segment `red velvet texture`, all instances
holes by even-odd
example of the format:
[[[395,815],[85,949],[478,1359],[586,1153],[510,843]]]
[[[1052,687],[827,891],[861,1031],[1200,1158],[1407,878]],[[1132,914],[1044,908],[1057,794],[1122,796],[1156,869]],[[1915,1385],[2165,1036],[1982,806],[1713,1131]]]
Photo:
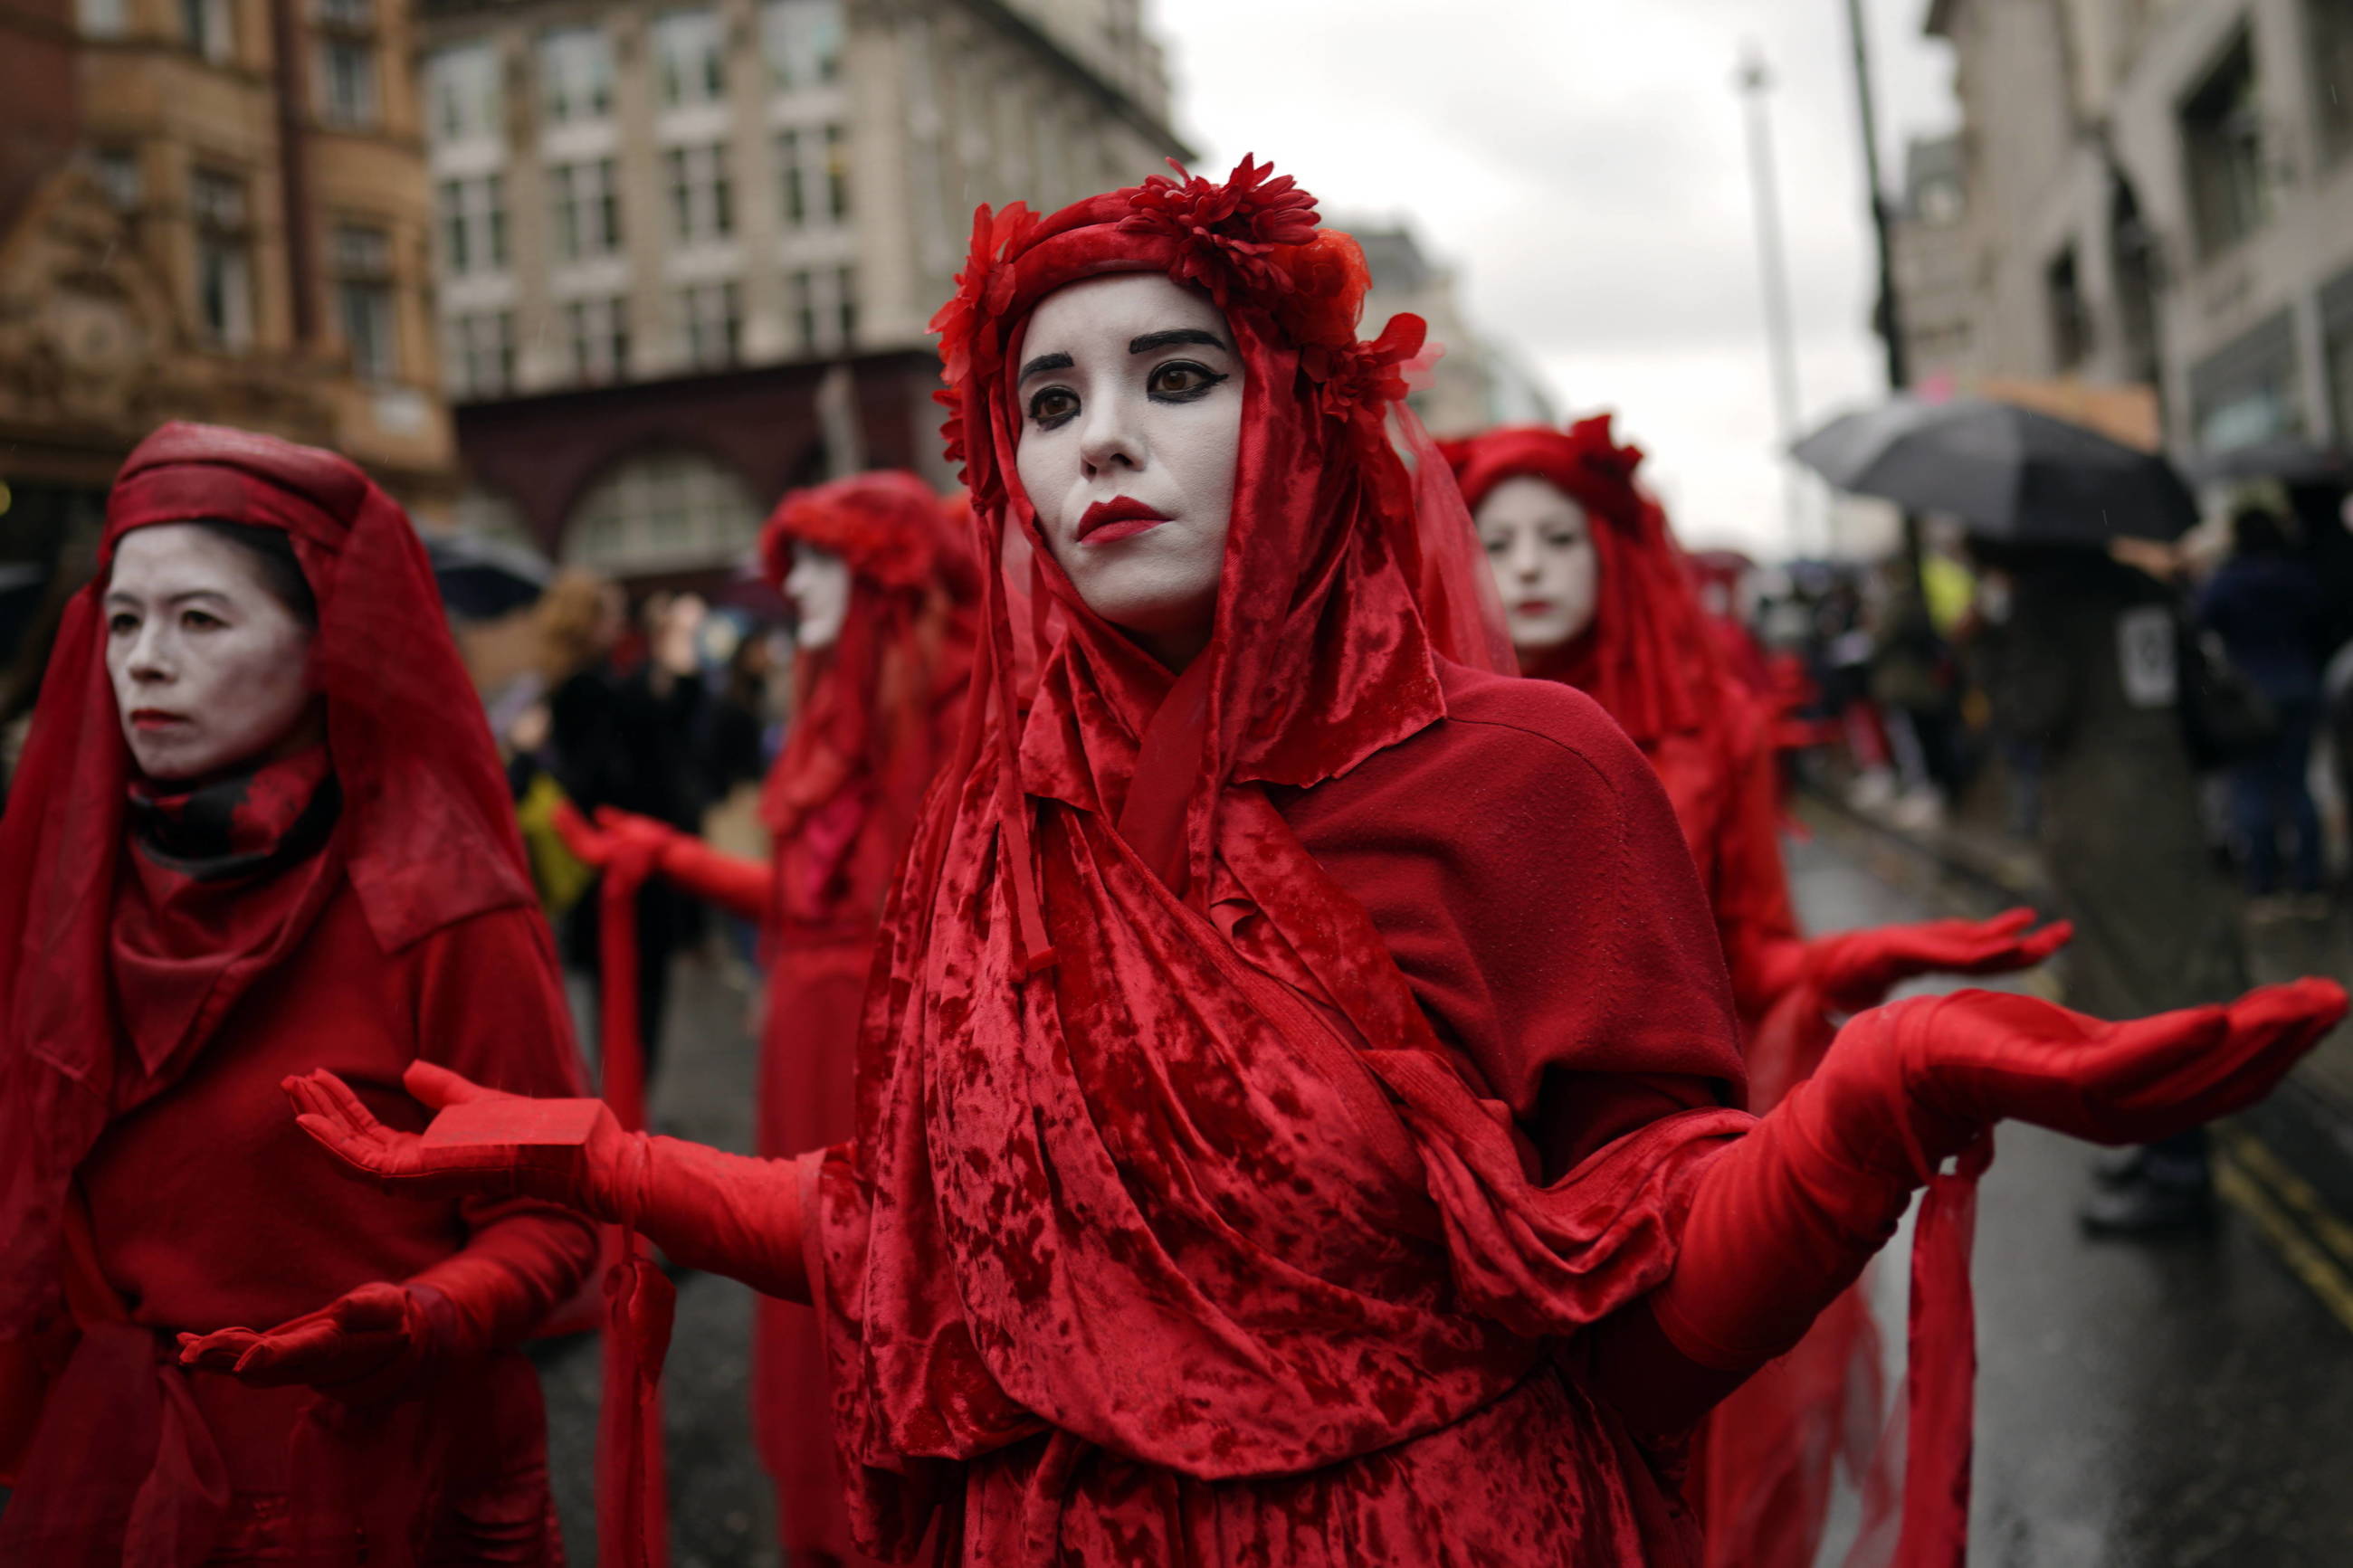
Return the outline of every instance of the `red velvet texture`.
[[[242,432],[175,423],[140,444],[111,492],[97,582],[68,605],[0,840],[0,1340],[21,1334],[59,1307],[61,1280],[89,1280],[73,1304],[83,1339],[40,1441],[52,1457],[85,1440],[101,1459],[29,1469],[7,1520],[11,1539],[40,1538],[36,1556],[61,1563],[87,1547],[145,1564],[191,1561],[227,1534],[302,1543],[306,1561],[343,1561],[355,1516],[375,1558],[412,1562],[440,1466],[510,1462],[509,1436],[537,1464],[541,1438],[529,1424],[480,1447],[455,1437],[425,1365],[512,1343],[580,1270],[572,1220],[480,1217],[481,1251],[459,1252],[410,1281],[438,1305],[413,1320],[409,1374],[376,1384],[425,1394],[394,1409],[361,1400],[339,1415],[295,1386],[281,1394],[178,1375],[154,1333],[158,1311],[208,1329],[201,1299],[269,1294],[204,1288],[205,1257],[176,1265],[192,1285],[176,1306],[151,1289],[128,1315],[106,1285],[100,1257],[164,1243],[111,1225],[69,1268],[63,1246],[70,1183],[108,1128],[156,1103],[207,1065],[212,1039],[241,999],[267,991],[272,1017],[290,1005],[283,968],[358,919],[364,962],[386,972],[438,973],[441,932],[533,903],[502,775],[483,724],[463,721],[476,701],[447,634],[423,549],[398,507],[339,456]],[[219,519],[287,532],[319,606],[311,661],[343,811],[329,845],[237,894],[174,874],[124,848],[129,763],[102,659],[104,567],[130,529],[187,519]],[[298,1426],[296,1518],[269,1525],[227,1510],[221,1456],[284,1443]],[[419,1504],[399,1517],[356,1497],[352,1467],[385,1463],[390,1441],[408,1461],[377,1476],[377,1495]],[[75,1487],[136,1487],[137,1507],[78,1503],[56,1484],[67,1473]],[[568,1039],[520,1079],[543,1091],[569,1081]],[[185,1110],[173,1121],[190,1140],[245,1133]],[[241,1051],[269,1027],[253,1002],[236,1015]],[[346,1266],[299,1258],[274,1276],[290,1283]],[[109,1158],[109,1170],[163,1151],[146,1133]],[[261,1250],[301,1233],[292,1220],[250,1227]],[[139,1265],[148,1286],[164,1278],[161,1255]],[[522,1491],[544,1512],[544,1477]],[[359,996],[374,971],[346,974]]]
[[[955,451],[964,458],[984,552],[1009,522],[1036,547],[1036,579],[1063,621],[1024,723],[1010,688],[1014,626],[990,569],[974,720],[886,920],[888,983],[870,993],[858,1138],[825,1163],[819,1217],[839,1414],[863,1540],[904,1553],[932,1527],[961,1531],[967,1562],[1019,1561],[1059,1547],[1089,1561],[1180,1531],[1193,1486],[1339,1467],[1308,1489],[1367,1503],[1390,1481],[1359,1458],[1462,1421],[1539,1419],[1498,1408],[1542,1361],[1546,1335],[1569,1334],[1636,1299],[1668,1270],[1683,1173],[1741,1118],[1711,1110],[1650,1121],[1542,1191],[1530,1184],[1509,1119],[1481,1101],[1439,1043],[1370,920],[1299,845],[1261,786],[1314,787],[1440,721],[1447,710],[1416,588],[1424,577],[1409,481],[1381,426],[1419,323],[1355,342],[1365,274],[1353,245],[1316,231],[1305,195],[1248,162],[1228,183],[1161,181],[1083,202],[1049,219],[983,211],[957,297],[941,315]],[[1158,270],[1203,289],[1225,311],[1245,374],[1242,447],[1216,629],[1208,648],[1176,678],[1087,609],[1052,560],[1016,479],[1012,372],[1029,307],[1063,282],[1124,270]],[[1611,1473],[1604,1443],[1554,1463]],[[1737,1074],[1728,1034],[1715,1040],[1721,1076]],[[1417,1561],[1419,1542],[1361,1549]]]

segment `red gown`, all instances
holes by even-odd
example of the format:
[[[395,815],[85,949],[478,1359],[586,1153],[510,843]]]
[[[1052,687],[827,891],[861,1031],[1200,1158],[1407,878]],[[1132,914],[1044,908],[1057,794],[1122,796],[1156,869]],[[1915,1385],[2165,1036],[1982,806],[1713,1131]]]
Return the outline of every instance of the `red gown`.
[[[548,1489],[537,1377],[514,1347],[545,1311],[575,1292],[595,1258],[593,1229],[574,1213],[526,1199],[422,1202],[314,1180],[315,1156],[288,1120],[281,1079],[331,1058],[396,1125],[423,1125],[400,1074],[422,1058],[530,1093],[578,1093],[579,1079],[551,942],[530,892],[496,761],[443,626],[420,547],[406,519],[342,458],[240,433],[174,425],[141,446],[111,498],[106,545],[143,523],[208,516],[287,529],[319,603],[312,656],[325,710],[327,745],[253,773],[232,820],[231,850],[263,858],[222,879],[190,874],[124,826],[128,763],[98,647],[95,585],[66,620],[0,845],[0,1080],[1,1340],[69,1342],[0,1522],[0,1560],[164,1568],[272,1560],[304,1541],[324,1563],[560,1563]],[[446,1312],[443,1356],[415,1370],[392,1403],[345,1403],[302,1386],[262,1388],[177,1363],[177,1333],[277,1326],[377,1280],[430,1289]],[[396,644],[406,678],[378,673]]]

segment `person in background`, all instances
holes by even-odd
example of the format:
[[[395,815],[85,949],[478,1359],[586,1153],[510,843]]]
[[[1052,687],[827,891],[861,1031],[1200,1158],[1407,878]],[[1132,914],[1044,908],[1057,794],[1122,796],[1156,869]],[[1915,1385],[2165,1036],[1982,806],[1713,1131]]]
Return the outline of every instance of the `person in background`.
[[[2128,1017],[2222,1000],[2245,988],[2248,971],[2237,903],[2211,872],[2181,710],[2178,595],[2165,584],[2099,550],[2031,547],[1981,540],[1971,542],[1983,567],[2008,574],[2011,590],[2004,731],[2041,756],[2041,842],[2047,877],[2076,935],[2060,960],[2070,1007]],[[2102,1188],[2080,1213],[2093,1234],[2138,1236],[2208,1224],[2213,1209],[2205,1131],[2194,1129],[2096,1167]]]
[[[2247,506],[2232,516],[2232,551],[2196,596],[2197,621],[2219,636],[2233,667],[2268,700],[2276,720],[2276,734],[2268,746],[2230,768],[2231,826],[2243,863],[2251,917],[2263,921],[2293,913],[2318,919],[2327,916],[2320,826],[2306,778],[2320,710],[2325,602],[2319,578],[2294,552],[2286,521],[2268,509]],[[2282,837],[2294,839],[2285,888],[2282,888]]]

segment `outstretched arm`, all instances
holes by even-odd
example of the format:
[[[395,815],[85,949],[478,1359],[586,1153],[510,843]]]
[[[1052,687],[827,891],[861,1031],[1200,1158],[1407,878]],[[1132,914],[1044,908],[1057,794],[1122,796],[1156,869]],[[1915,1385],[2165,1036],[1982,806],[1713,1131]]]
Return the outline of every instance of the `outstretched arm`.
[[[448,1070],[420,1061],[403,1079],[411,1095],[441,1113],[422,1135],[397,1131],[380,1123],[341,1079],[323,1071],[285,1080],[301,1125],[353,1174],[393,1191],[422,1195],[524,1195],[565,1205],[596,1219],[636,1229],[677,1263],[728,1276],[780,1299],[806,1303],[810,1291],[803,1251],[805,1161],[748,1158],[679,1140],[624,1131],[600,1100],[530,1100],[483,1089]]]
[[[603,870],[620,859],[636,858],[686,890],[746,921],[763,920],[772,903],[774,871],[768,863],[726,855],[700,839],[654,819],[608,807],[599,808],[593,825],[568,803],[557,806],[552,821],[569,849],[585,863]]]

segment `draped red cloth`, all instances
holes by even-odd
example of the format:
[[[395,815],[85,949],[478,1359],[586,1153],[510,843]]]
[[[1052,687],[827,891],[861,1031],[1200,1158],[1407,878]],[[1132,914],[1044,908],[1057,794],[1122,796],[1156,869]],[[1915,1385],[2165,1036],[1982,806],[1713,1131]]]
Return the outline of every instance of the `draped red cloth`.
[[[577,1090],[548,937],[537,918],[502,773],[446,626],[423,548],[406,515],[354,467],[335,455],[235,430],[174,423],[139,445],[111,493],[97,581],[69,604],[0,834],[0,1341],[21,1341],[67,1314],[81,1333],[0,1531],[28,1561],[195,1563],[210,1547],[301,1542],[302,1561],[410,1563],[481,1549],[444,1538],[445,1505],[530,1510],[498,1528],[522,1562],[553,1551],[534,1380],[511,1354],[427,1389],[394,1414],[353,1415],[299,1389],[260,1390],[176,1367],[173,1331],[274,1324],[371,1279],[434,1280],[452,1304],[524,1315],[574,1289],[588,1264],[588,1235],[577,1218],[534,1203],[414,1205],[377,1194],[322,1193],[301,1176],[309,1156],[280,1138],[280,1076],[332,1057],[357,1081],[396,1091],[401,1068],[422,1054],[529,1093]],[[325,747],[255,773],[230,838],[242,880],[211,883],[126,840],[134,777],[102,658],[105,568],[123,534],[142,526],[202,518],[287,534],[318,605],[311,668],[324,716]],[[292,1512],[277,1525],[228,1509],[228,1489],[270,1491]],[[323,844],[288,843],[310,812],[331,791],[339,800]],[[146,790],[142,809],[170,813],[177,798]]]
[[[1427,586],[1409,478],[1382,430],[1420,323],[1356,341],[1366,274],[1352,242],[1315,229],[1311,198],[1248,161],[1227,184],[1159,180],[1039,217],[982,210],[957,296],[937,319],[980,552],[991,563],[1008,522],[1036,547],[1036,580],[1060,616],[1026,718],[1013,691],[1011,611],[989,568],[970,721],[891,903],[861,1047],[858,1133],[818,1167],[813,1258],[860,1541],[899,1557],[935,1531],[961,1562],[1429,1563],[1455,1542],[1488,1562],[1678,1562],[1669,1494],[1622,1420],[1563,1368],[1567,1346],[1666,1277],[1677,1215],[1708,1152],[1739,1131],[1737,1046],[1704,913],[1655,782],[1582,700],[1507,679],[1514,716],[1475,722],[1452,716],[1470,673],[1443,663],[1417,601]],[[1233,523],[1210,646],[1176,676],[1089,611],[1052,560],[1016,477],[1012,369],[1029,308],[1064,282],[1124,270],[1157,270],[1205,291],[1224,311],[1246,373]],[[1409,752],[1422,782],[1369,837],[1388,834],[1440,884],[1388,902],[1320,861],[1308,818]],[[1398,956],[1415,922],[1434,922],[1459,984],[1547,994],[1544,1026],[1485,1062],[1431,1022]],[[1540,1185],[1533,1079],[1562,1086],[1561,1125],[1606,1104],[1616,1132]],[[1526,816],[1496,778],[1569,789],[1576,816]],[[1464,915],[1508,868],[1530,918],[1507,923]],[[1620,1086],[1649,1077],[1673,1087],[1631,1119]]]
[[[855,1068],[860,1016],[884,899],[919,816],[924,793],[953,746],[969,677],[977,584],[961,503],[948,508],[912,474],[862,474],[787,495],[765,529],[762,553],[772,580],[783,581],[796,541],[818,545],[844,558],[853,580],[840,640],[796,660],[794,718],[763,795],[774,843],[762,931],[769,960],[760,1071],[758,1152],[779,1158],[845,1141],[855,1132]],[[858,1560],[843,1500],[820,1328],[810,1308],[763,1297],[757,1305],[753,1379],[754,1426],[764,1462],[776,1485],[782,1542],[787,1552]]]
[[[1528,674],[1568,682],[1594,695],[1642,749],[1666,787],[1711,902],[1741,1015],[1752,1110],[1762,1115],[1817,1067],[1833,1037],[1832,1010],[1810,973],[1781,857],[1774,703],[1727,668],[1722,642],[1662,507],[1636,482],[1641,449],[1617,444],[1606,414],[1558,429],[1509,428],[1446,445],[1467,505],[1474,510],[1504,479],[1532,476],[1552,484],[1588,511],[1599,560],[1599,594],[1592,626],[1565,648],[1527,660]],[[1826,1310],[1799,1345],[1760,1370],[1712,1415],[1704,1441],[1701,1487],[1710,1564],[1720,1568],[1809,1568],[1828,1519],[1834,1462],[1860,1479],[1873,1462],[1882,1401],[1879,1337],[1860,1284]]]

